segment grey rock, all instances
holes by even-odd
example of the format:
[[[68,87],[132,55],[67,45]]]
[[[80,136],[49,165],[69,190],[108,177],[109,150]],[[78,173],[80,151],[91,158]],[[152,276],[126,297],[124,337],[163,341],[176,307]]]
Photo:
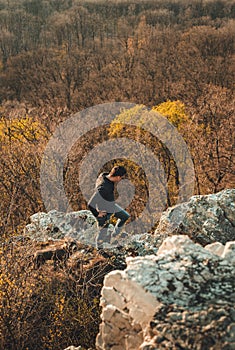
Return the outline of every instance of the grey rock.
[[[79,241],[83,243],[88,244],[95,245],[95,238],[98,230],[97,223],[95,218],[89,210],[83,210],[76,212],[63,213],[53,210],[47,213],[41,212],[32,215],[30,218],[31,223],[27,225],[24,230],[24,234],[34,240],[39,241],[46,241],[50,239],[55,240],[65,238],[71,238]]]
[[[96,344],[98,350],[131,349],[174,349],[178,348],[191,349],[213,349],[215,343],[218,349],[231,345],[234,341],[234,304],[233,295],[235,288],[235,269],[231,261],[210,251],[195,243],[188,237],[175,235],[164,240],[156,255],[130,257],[126,258],[127,268],[123,271],[113,271],[105,277],[101,300],[102,312],[101,317],[102,321]],[[233,246],[232,242],[227,245]]]
[[[170,208],[162,214],[159,224],[155,232],[155,236],[164,238],[168,235],[177,234],[187,234],[194,242],[202,244],[204,246],[216,242],[224,244],[229,241],[235,241],[235,189],[227,189],[215,194],[205,195],[197,195],[190,198],[189,202],[180,204]]]
[[[232,323],[228,325],[227,330],[227,340],[230,342],[235,342],[235,323]]]

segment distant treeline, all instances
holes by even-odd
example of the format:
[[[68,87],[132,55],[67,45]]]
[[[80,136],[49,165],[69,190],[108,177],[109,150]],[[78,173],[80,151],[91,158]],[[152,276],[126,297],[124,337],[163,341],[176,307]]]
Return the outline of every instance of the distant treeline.
[[[1,1],[0,3],[0,58],[1,62],[0,73],[0,101],[9,99],[29,102],[34,105],[43,105],[47,102],[73,109],[78,109],[106,100],[130,100],[151,105],[170,98],[184,98],[182,91],[178,92],[173,84],[180,82],[202,80],[207,83],[230,88],[235,80],[230,61],[234,59],[235,5],[233,0],[197,1],[80,1],[64,0],[52,1],[41,0]]]

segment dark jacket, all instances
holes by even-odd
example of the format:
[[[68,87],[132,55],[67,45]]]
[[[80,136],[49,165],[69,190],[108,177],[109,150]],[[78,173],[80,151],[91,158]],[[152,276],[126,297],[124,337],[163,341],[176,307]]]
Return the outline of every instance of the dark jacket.
[[[95,192],[90,199],[88,203],[88,207],[95,217],[99,216],[98,215],[98,211],[105,211],[108,213],[113,213],[115,212],[115,208],[114,187],[114,183],[107,178],[108,173],[101,173],[97,179],[96,184],[96,188]]]

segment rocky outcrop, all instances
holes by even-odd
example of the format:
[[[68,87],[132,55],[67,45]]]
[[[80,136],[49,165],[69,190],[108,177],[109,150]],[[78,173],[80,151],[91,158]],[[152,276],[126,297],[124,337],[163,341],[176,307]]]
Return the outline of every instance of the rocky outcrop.
[[[215,194],[205,195],[197,195],[190,198],[189,202],[180,204],[170,208],[162,214],[159,224],[155,232],[155,237],[165,237],[174,234],[186,234],[195,242],[205,245],[215,242],[219,242],[225,244],[226,242],[235,240],[235,189],[228,189]]]
[[[112,265],[115,259],[115,266],[109,266],[103,270],[101,287],[105,276],[101,300],[102,309],[100,330],[96,340],[97,350],[159,350],[163,349],[214,350],[235,350],[235,272],[235,190],[226,190],[219,193],[205,196],[192,196],[188,203],[183,203],[169,209],[163,213],[158,227],[154,234],[129,235],[123,242],[124,248],[109,246],[98,259],[108,259]],[[79,274],[81,269],[81,262],[86,261],[90,244],[94,246],[97,232],[97,223],[90,211],[84,210],[65,214],[54,210],[47,213],[38,213],[31,216],[30,224],[26,226],[23,238],[29,237],[36,241],[44,241],[34,244],[46,244],[48,240],[74,240],[86,245],[68,259],[68,266],[70,273]],[[99,260],[98,269],[102,268],[103,261]],[[96,249],[88,254],[98,254]],[[94,273],[95,266],[90,270]]]
[[[95,237],[97,233],[97,224],[95,219],[91,212],[87,210],[83,210],[76,212],[63,213],[53,210],[47,213],[41,212],[35,214],[30,217],[30,224],[27,225],[24,230],[24,235],[25,235],[37,241],[46,241],[50,239],[54,239],[55,240],[65,238],[71,238],[79,241],[85,243],[93,245],[95,242]]]
[[[234,256],[235,242],[230,242],[223,246],[222,244],[210,245],[205,248],[193,242],[186,236],[173,236],[167,238],[160,247],[157,254],[144,257],[127,258],[127,268],[123,271],[114,271],[105,276],[101,300],[102,310],[100,331],[97,337],[97,349],[123,350],[191,349],[235,349],[235,264]]]
[[[126,246],[137,251],[138,255],[155,254],[165,238],[173,234],[186,234],[195,242],[205,245],[215,242],[224,243],[235,240],[235,189],[221,191],[216,194],[201,196],[193,196],[189,201],[170,208],[162,214],[160,221],[154,235],[148,233],[135,235],[130,234],[122,241],[120,241],[121,245]],[[45,241],[52,239],[72,238],[86,244],[94,245],[97,232],[97,224],[95,218],[89,210],[83,210],[75,212],[64,213],[53,210],[47,213],[41,212],[35,214],[30,217],[30,224],[25,227],[24,235],[38,241]],[[113,229],[113,225],[109,225],[110,233]],[[110,246],[111,250],[115,245]]]
[[[81,211],[65,213],[54,210],[47,213],[41,212],[34,214],[30,217],[30,224],[26,225],[22,239],[29,238],[36,241],[41,241],[45,242],[49,240],[72,239],[80,242],[84,244],[95,246],[95,242],[98,231],[97,222],[95,218],[89,210],[81,210]],[[124,233],[121,233],[118,239],[118,244],[106,244],[107,248],[112,250],[121,245],[126,248],[127,251],[133,251],[138,255],[154,254],[157,250],[154,238],[151,234],[146,234],[128,235]],[[112,224],[109,224],[108,232],[112,233],[114,228]],[[122,239],[123,234],[125,238]]]

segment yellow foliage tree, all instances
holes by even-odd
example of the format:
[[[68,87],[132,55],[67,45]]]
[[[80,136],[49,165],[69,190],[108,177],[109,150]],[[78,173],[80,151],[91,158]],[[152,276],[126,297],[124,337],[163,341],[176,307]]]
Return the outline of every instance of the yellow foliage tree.
[[[169,121],[171,123],[176,127],[179,129],[188,121],[189,121],[188,117],[186,114],[186,109],[184,103],[178,100],[174,101],[172,101],[168,100],[168,101],[162,103],[152,108],[152,110],[157,112],[166,117]]]
[[[0,165],[0,182],[2,190],[2,201],[0,205],[0,209],[3,215],[1,215],[0,226],[3,232],[8,232],[9,227],[12,227],[10,231],[14,234],[21,231],[21,225],[24,226],[25,222],[23,218],[24,215],[31,215],[32,212],[39,210],[38,206],[41,206],[41,201],[39,195],[39,175],[41,154],[48,138],[49,134],[46,128],[36,116],[32,117],[20,110],[17,116],[12,116],[1,108],[0,127],[0,146],[1,150]],[[18,218],[17,225],[11,221],[11,217]]]
[[[47,133],[45,127],[38,121],[33,121],[31,117],[27,116],[21,118],[2,118],[0,121],[0,142],[7,144],[7,145],[13,141],[19,141],[24,143],[28,142],[32,143],[40,140],[41,139],[46,137]]]

